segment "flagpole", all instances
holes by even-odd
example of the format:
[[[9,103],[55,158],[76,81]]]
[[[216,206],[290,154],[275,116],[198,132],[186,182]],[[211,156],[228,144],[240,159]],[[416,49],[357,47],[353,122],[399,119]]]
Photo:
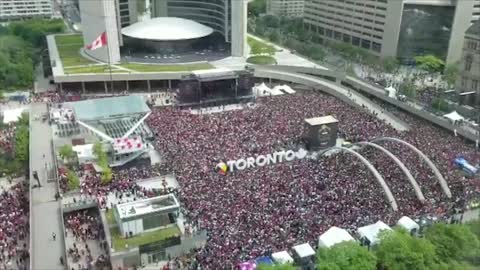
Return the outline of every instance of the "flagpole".
[[[109,74],[110,78],[111,88],[112,93],[114,93],[114,85],[112,75],[111,61],[109,45],[110,45],[109,38],[109,36],[106,30],[107,48],[108,59],[109,69]]]

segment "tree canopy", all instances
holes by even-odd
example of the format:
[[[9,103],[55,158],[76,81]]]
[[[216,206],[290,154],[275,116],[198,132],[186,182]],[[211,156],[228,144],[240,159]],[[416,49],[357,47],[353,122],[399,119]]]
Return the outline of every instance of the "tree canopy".
[[[361,246],[357,243],[352,241],[344,242],[335,245],[330,248],[320,248],[317,252],[317,269],[322,270],[372,270],[376,269],[377,260],[375,254],[371,252],[366,248]]]
[[[439,259],[447,263],[454,261],[461,261],[479,256],[480,252],[480,244],[476,235],[465,225],[455,224],[449,225],[440,223],[433,225],[426,230],[425,237],[435,246],[437,255]]]
[[[45,35],[62,32],[64,31],[64,25],[63,21],[59,19],[55,20],[50,20],[34,19],[17,22],[13,22],[5,27],[0,27],[0,88],[9,90],[10,89],[24,88],[31,87],[34,79],[34,65],[39,59],[39,54],[46,46],[46,40]]]
[[[425,55],[423,56],[416,56],[415,59],[416,63],[419,68],[429,72],[442,72],[445,66],[445,62],[437,57],[433,55]]]
[[[248,11],[249,15],[254,16],[258,16],[261,14],[266,13],[266,0],[254,0],[248,3]]]
[[[70,190],[74,190],[79,188],[80,187],[80,183],[79,178],[74,171],[70,170],[68,170],[67,173],[67,181],[68,189]]]
[[[20,121],[17,123],[17,127],[15,131],[15,152],[14,150],[15,160],[16,160],[21,163],[24,164],[28,163],[29,157],[29,130],[28,121],[26,125]]]
[[[72,147],[72,145],[68,144],[64,144],[66,145],[61,146],[58,152],[59,152],[59,154],[62,159],[66,159],[68,161],[75,157],[75,153]]]
[[[451,64],[446,67],[444,72],[443,74],[443,78],[447,83],[449,87],[451,87],[455,84],[459,71],[458,64]]]
[[[407,232],[401,229],[397,229],[393,231],[383,232],[380,238],[381,240],[379,244],[375,249],[375,252],[380,262],[386,269],[393,270],[423,270],[432,269],[436,262],[435,246],[427,240],[421,238],[413,237]]]

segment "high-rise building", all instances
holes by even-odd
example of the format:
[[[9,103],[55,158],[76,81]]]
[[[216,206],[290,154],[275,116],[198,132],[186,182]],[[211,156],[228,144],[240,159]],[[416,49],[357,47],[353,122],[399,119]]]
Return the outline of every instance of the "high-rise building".
[[[195,21],[212,28],[224,38],[226,42],[230,44],[231,56],[241,57],[245,56],[247,47],[246,43],[247,25],[247,0],[204,0],[200,1],[182,0],[152,0],[150,4],[152,18],[159,17],[176,17]],[[101,48],[97,50],[88,52],[89,55],[99,60],[107,62],[109,52],[111,61],[116,62],[120,61],[120,51],[119,47],[123,45],[123,39],[121,33],[121,29],[136,22],[138,17],[135,0],[97,0],[95,1],[79,1],[80,10],[84,40],[84,44],[89,44],[104,31],[106,31],[109,45],[108,48]]]
[[[465,39],[463,49],[462,58],[459,67],[459,73],[456,86],[457,91],[460,95],[462,103],[473,105],[472,104],[480,105],[480,20],[478,20],[465,32]]]
[[[266,10],[267,14],[270,14],[280,16],[295,17],[299,17],[303,16],[305,0],[267,0],[266,5]]]
[[[243,0],[204,0],[200,1],[182,0],[152,0],[151,4],[152,12],[152,17],[177,17],[192,20],[210,27],[223,36],[226,42],[231,43],[231,48],[232,56],[244,56],[246,51],[246,45],[245,41],[247,25],[247,1]]]
[[[448,64],[454,63],[460,60],[463,41],[463,35],[472,22],[480,17],[480,0],[338,0],[334,1],[324,0],[305,0],[304,22],[306,27],[318,35],[320,39],[345,42],[370,51],[374,54],[384,57],[389,56],[395,56],[406,61],[412,60],[414,56],[426,54],[434,54],[446,60]]]
[[[7,21],[28,18],[40,17],[45,18],[51,18],[53,14],[52,5],[52,0],[0,0],[0,21]]]

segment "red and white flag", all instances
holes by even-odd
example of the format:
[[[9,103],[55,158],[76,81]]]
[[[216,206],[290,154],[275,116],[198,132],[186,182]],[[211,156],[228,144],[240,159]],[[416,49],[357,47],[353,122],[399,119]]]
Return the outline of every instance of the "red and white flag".
[[[92,51],[107,45],[107,36],[106,32],[104,32],[94,40],[91,44],[87,45],[86,46],[87,49],[92,50]]]

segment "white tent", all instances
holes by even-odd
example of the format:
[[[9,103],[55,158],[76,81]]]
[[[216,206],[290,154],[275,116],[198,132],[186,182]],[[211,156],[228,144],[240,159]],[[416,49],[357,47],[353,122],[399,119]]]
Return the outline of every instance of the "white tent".
[[[448,119],[454,123],[461,121],[464,121],[465,119],[465,118],[455,111],[450,112],[452,113],[446,114],[443,116]]]
[[[304,243],[304,244],[297,245],[293,247],[293,249],[298,256],[300,258],[304,258],[309,257],[315,255],[315,251],[314,250],[308,243]]]
[[[273,253],[271,256],[274,262],[279,264],[292,263],[295,261],[293,259],[287,251],[281,251],[279,252]]]
[[[253,89],[254,95],[261,96],[266,96],[271,95],[271,88],[269,88],[266,84],[262,82],[261,84],[254,87]]]
[[[21,116],[25,109],[26,108],[19,108],[15,109],[8,109],[3,111],[3,123],[7,124],[11,122],[16,122]]]
[[[292,89],[289,85],[278,85],[273,88],[274,90],[277,89],[288,94],[295,94],[296,92],[296,91]]]
[[[386,88],[385,89],[386,93],[387,92],[388,97],[395,98],[396,96],[397,91],[394,87],[390,86]]]
[[[412,232],[414,229],[418,231],[420,228],[418,224],[409,217],[405,216],[402,216],[397,223],[397,225],[405,229],[410,232]]]
[[[93,152],[93,144],[86,144],[84,145],[77,145],[72,147],[73,151],[75,151],[77,155],[79,163],[82,164],[93,162],[95,160],[95,156]]]
[[[377,221],[379,222],[362,227],[358,228],[357,231],[360,237],[362,238],[366,238],[370,243],[370,245],[375,245],[379,241],[378,237],[380,232],[384,230],[392,230],[390,227],[383,222],[381,221]]]
[[[345,241],[354,241],[355,239],[344,229],[339,228],[335,226],[333,226],[320,236],[319,237],[319,247],[324,247],[328,248],[338,243]]]

